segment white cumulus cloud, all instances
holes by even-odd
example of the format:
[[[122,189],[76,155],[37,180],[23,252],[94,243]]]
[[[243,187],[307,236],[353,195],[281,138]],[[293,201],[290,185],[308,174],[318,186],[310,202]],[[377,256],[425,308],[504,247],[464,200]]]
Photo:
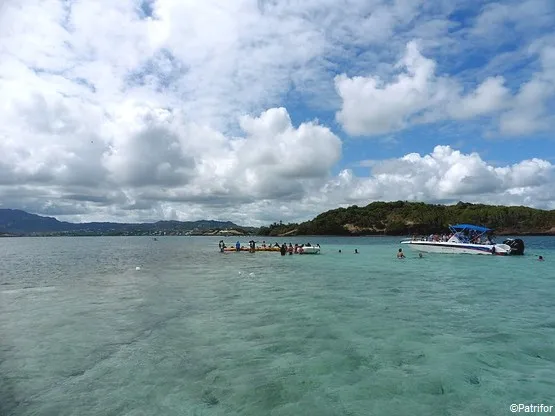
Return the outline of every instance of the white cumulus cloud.
[[[394,66],[400,72],[388,81],[378,76],[361,76],[349,77],[345,74],[339,75],[335,78],[336,89],[342,100],[342,107],[337,113],[337,119],[348,133],[354,136],[369,136],[380,135],[404,129],[415,125],[443,120],[463,120],[481,116],[497,116],[499,120],[499,132],[505,135],[523,135],[545,130],[554,125],[552,116],[549,112],[547,105],[555,96],[555,41],[544,45],[538,52],[541,69],[514,94],[505,84],[505,79],[501,76],[488,77],[473,90],[466,92],[456,79],[437,74],[435,61],[422,55],[417,42],[412,41],[407,44],[404,56]]]
[[[466,122],[480,116],[497,117],[501,134],[522,135],[553,126],[550,102],[555,95],[554,42],[548,35],[529,46],[528,56],[539,59],[530,76],[514,87],[505,76],[491,72],[469,86],[443,69],[441,56],[432,54],[461,38],[448,36],[458,24],[449,17],[462,2],[442,2],[370,0],[279,2],[267,0],[208,1],[152,0],[146,8],[140,0],[107,1],[7,0],[0,7],[0,207],[17,208],[70,220],[139,220],[219,218],[250,224],[304,219],[339,205],[383,199],[455,200],[462,199],[553,206],[553,166],[546,160],[532,159],[503,167],[493,166],[476,154],[465,154],[441,145],[428,155],[411,154],[373,163],[367,177],[342,169],[343,145],[340,126],[324,121],[337,111],[337,120],[351,135],[379,135],[445,119]],[[490,6],[477,18],[472,36],[483,36],[488,18],[498,25],[515,17],[504,8]],[[394,148],[402,140],[388,134],[380,143]],[[537,11],[546,2],[530,0]]]
[[[526,160],[515,164],[500,167],[487,163],[476,153],[465,154],[448,146],[436,146],[431,154],[423,155],[411,153],[399,158],[384,160],[373,163],[368,177],[357,177],[347,170],[343,171],[338,180],[330,184],[326,189],[331,199],[344,201],[350,203],[362,203],[369,200],[420,200],[454,202],[461,200],[470,200],[488,203],[497,203],[524,204],[536,200],[536,205],[545,208],[554,208],[553,198],[555,192],[552,185],[555,178],[555,166],[549,162],[541,159]]]

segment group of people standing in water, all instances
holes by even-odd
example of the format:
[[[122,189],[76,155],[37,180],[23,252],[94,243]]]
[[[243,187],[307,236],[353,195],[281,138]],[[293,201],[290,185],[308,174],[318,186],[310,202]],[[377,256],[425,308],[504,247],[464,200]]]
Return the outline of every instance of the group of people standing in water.
[[[294,243],[294,246],[291,242],[287,245],[286,243],[280,244],[276,242],[272,245],[271,243],[267,244],[264,240],[259,248],[258,246],[257,248],[255,240],[251,240],[249,243],[249,251],[254,252],[258,249],[264,251],[265,249],[274,251],[273,250],[277,251],[278,248],[282,255],[291,254],[303,254],[304,248],[307,247],[313,247],[311,243],[301,244]],[[223,240],[220,240],[219,245],[220,252],[224,252],[227,247]],[[240,242],[238,240],[235,245],[235,251],[241,251],[242,247]],[[320,244],[316,244],[314,247],[320,248]]]

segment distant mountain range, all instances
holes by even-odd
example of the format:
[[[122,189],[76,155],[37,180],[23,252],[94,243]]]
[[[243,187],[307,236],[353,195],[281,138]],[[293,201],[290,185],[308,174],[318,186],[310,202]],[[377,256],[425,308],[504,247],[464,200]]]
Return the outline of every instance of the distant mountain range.
[[[102,222],[78,223],[63,222],[51,217],[40,216],[20,210],[6,209],[0,209],[0,236],[58,235],[246,235],[254,232],[258,229],[251,227],[243,227],[229,221],[204,220],[183,222],[179,221],[161,221],[150,223],[124,223]]]

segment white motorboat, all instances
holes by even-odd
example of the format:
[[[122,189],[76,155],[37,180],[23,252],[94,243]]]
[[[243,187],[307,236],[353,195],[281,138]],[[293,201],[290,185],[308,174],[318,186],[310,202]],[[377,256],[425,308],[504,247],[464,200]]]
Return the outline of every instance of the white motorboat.
[[[302,246],[299,251],[299,254],[320,254],[320,247],[318,246]]]
[[[494,242],[491,234],[492,230],[488,228],[470,224],[449,225],[451,235],[443,241],[437,236],[431,236],[427,238],[417,239],[415,238],[408,240],[401,241],[401,244],[406,244],[412,249],[422,252],[432,253],[465,254],[498,255],[524,255],[524,242],[520,239],[508,239],[499,244]]]

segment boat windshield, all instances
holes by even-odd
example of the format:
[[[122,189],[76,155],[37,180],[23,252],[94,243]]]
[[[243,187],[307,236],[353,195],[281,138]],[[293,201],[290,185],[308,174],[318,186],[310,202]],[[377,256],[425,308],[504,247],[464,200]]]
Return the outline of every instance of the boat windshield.
[[[453,233],[453,235],[457,237],[459,241],[464,243],[483,244],[493,244],[494,242],[492,232],[492,230],[488,228],[469,224],[457,224],[459,225],[449,226],[449,227]]]
[[[445,242],[453,242],[479,244],[495,244],[493,234],[493,230],[488,228],[469,224],[458,224],[456,225],[449,225],[450,233],[440,234],[435,234],[433,233],[427,236],[421,236],[413,235],[411,240],[416,241]]]

